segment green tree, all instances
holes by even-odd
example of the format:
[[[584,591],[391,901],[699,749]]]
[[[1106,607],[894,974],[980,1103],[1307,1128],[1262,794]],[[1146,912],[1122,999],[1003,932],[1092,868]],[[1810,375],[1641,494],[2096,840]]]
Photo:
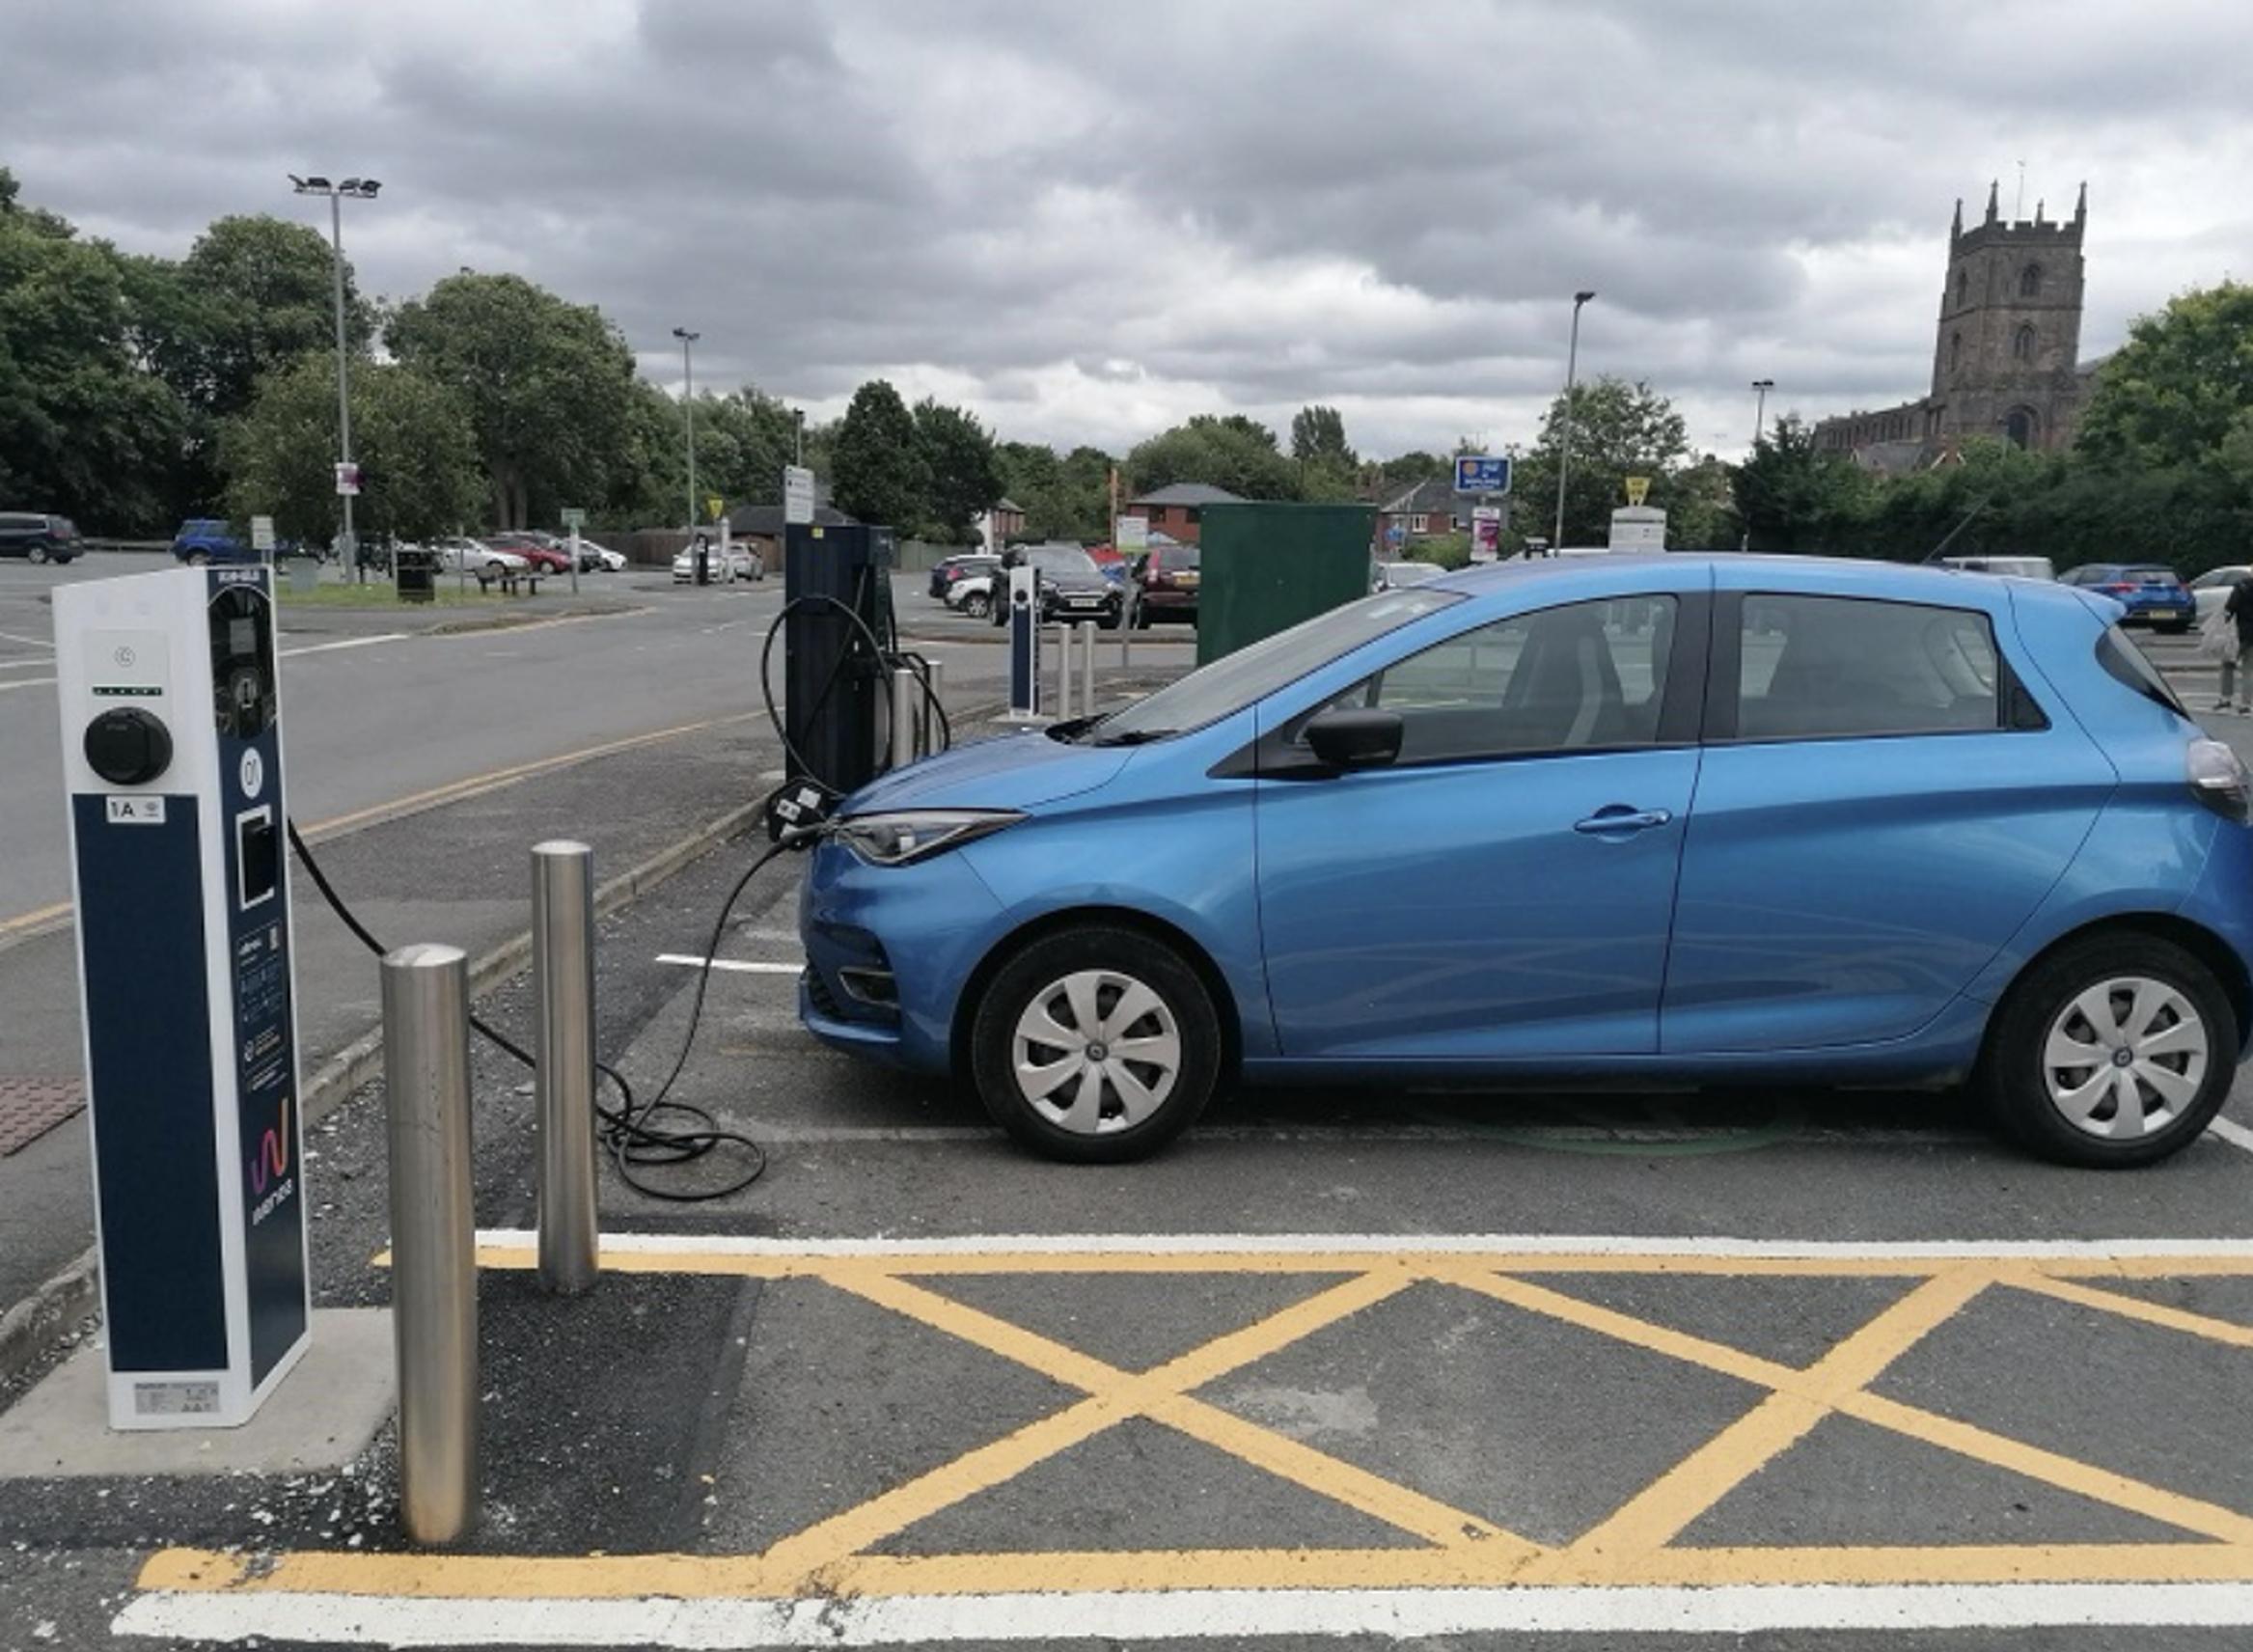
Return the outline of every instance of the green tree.
[[[884,379],[864,382],[856,391],[836,434],[833,458],[832,496],[837,508],[864,522],[910,529],[920,518],[926,484],[914,418],[894,388]]]
[[[1574,387],[1572,443],[1566,477],[1564,544],[1598,545],[1607,543],[1611,511],[1626,503],[1623,483],[1629,475],[1652,478],[1651,505],[1665,509],[1667,483],[1689,456],[1685,422],[1669,400],[1644,384],[1607,375]],[[1514,466],[1513,495],[1517,505],[1515,533],[1553,537],[1557,480],[1566,401],[1561,394],[1552,402],[1533,449]]]
[[[1709,453],[1669,477],[1662,504],[1668,513],[1667,543],[1674,548],[1699,550],[1726,550],[1738,548],[1743,529],[1735,506],[1733,467]],[[1660,502],[1655,484],[1653,502]]]
[[[357,525],[370,534],[426,538],[475,525],[486,491],[468,408],[455,391],[404,365],[370,363],[356,370],[351,384],[355,455],[364,469],[363,490],[356,507]],[[228,511],[238,522],[256,513],[272,515],[281,535],[316,540],[329,539],[340,525],[332,466],[338,443],[334,367],[327,355],[316,351],[263,380],[251,409],[223,426],[219,454],[228,478]]]
[[[190,407],[215,418],[229,417],[249,407],[261,378],[316,349],[335,349],[332,247],[316,229],[268,215],[243,215],[213,220],[178,266],[170,266],[172,290],[166,291],[160,268],[138,272],[144,306],[144,352],[151,369],[163,374]],[[364,352],[373,331],[372,310],[358,295],[348,262],[344,272],[347,349]]]
[[[152,532],[164,527],[185,438],[185,410],[163,382],[139,370],[128,338],[131,315],[121,260],[106,243],[81,240],[64,218],[21,204],[14,178],[0,169],[0,498],[19,507],[61,511],[94,532]]]
[[[2131,325],[2129,342],[2103,364],[2077,437],[2078,451],[2114,469],[2226,463],[2233,443],[2253,444],[2253,285],[2231,282],[2175,298],[2159,315],[2141,317]]]
[[[1383,487],[1395,490],[1407,487],[1425,481],[1445,479],[1452,474],[1449,460],[1423,451],[1413,451],[1383,461],[1379,469],[1379,482]]]
[[[1817,449],[1813,429],[1796,415],[1785,414],[1756,440],[1753,452],[1735,474],[1733,491],[1736,515],[1751,551],[1839,553],[1852,548],[1868,500],[1864,476],[1846,455]]]
[[[992,437],[968,412],[925,399],[913,409],[916,447],[925,494],[917,525],[918,537],[943,543],[966,543],[974,535],[975,519],[1001,498],[1005,490]]]
[[[638,453],[634,362],[622,338],[594,307],[573,305],[518,276],[467,273],[442,279],[423,297],[400,305],[386,330],[386,342],[398,360],[454,391],[468,410],[487,485],[491,517],[503,528],[553,520],[560,506],[632,490],[633,479],[623,471],[646,454]]]
[[[1273,431],[1243,415],[1198,415],[1138,445],[1128,455],[1127,466],[1134,494],[1143,494],[1176,482],[1205,482],[1251,499],[1290,500],[1300,497],[1300,481],[1296,465],[1279,451]]]
[[[1313,404],[1303,407],[1293,418],[1291,428],[1292,457],[1303,464],[1324,464],[1350,474],[1358,467],[1360,460],[1347,441],[1342,415],[1333,406]]]

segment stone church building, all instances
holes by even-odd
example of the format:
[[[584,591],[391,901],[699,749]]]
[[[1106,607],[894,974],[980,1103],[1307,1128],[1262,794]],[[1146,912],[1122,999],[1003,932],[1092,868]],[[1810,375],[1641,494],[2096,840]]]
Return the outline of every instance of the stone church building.
[[[2083,241],[2088,198],[2084,182],[2071,221],[2048,222],[2039,202],[2032,221],[2001,220],[1992,183],[1983,221],[1965,229],[1961,199],[1957,203],[1937,328],[1931,392],[1903,405],[1819,420],[1813,429],[1818,450],[1851,454],[1866,468],[1894,471],[1917,468],[1947,456],[1965,437],[1995,436],[2033,450],[2060,451],[2071,444],[2095,367],[2077,362],[2084,281]]]

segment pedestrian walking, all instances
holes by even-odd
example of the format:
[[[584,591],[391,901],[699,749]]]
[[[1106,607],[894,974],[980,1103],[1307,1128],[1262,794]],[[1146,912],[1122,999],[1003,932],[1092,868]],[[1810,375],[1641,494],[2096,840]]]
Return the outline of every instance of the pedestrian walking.
[[[2226,651],[2221,656],[2219,695],[2214,710],[2234,709],[2239,713],[2253,712],[2253,577],[2239,580],[2232,588],[2222,612],[2235,633],[2224,638]]]

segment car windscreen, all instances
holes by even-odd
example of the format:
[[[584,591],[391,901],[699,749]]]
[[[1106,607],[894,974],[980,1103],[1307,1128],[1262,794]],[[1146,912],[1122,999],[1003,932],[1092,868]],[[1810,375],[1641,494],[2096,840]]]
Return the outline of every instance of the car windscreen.
[[[1065,574],[1096,575],[1099,571],[1092,559],[1085,551],[1051,547],[1041,547],[1029,552],[1027,560],[1035,567],[1046,572]]]
[[[1460,593],[1418,588],[1386,592],[1350,602],[1217,660],[1140,702],[1101,719],[1083,735],[1094,743],[1139,743],[1200,728],[1234,713],[1357,647],[1463,599]]]
[[[1170,570],[1195,570],[1200,568],[1200,549],[1196,545],[1182,545],[1160,547],[1157,554],[1161,565]]]

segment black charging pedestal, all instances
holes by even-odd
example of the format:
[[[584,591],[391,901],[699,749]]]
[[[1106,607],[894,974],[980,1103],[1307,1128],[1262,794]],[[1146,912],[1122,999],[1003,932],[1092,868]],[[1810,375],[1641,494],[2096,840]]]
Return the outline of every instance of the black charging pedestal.
[[[889,575],[896,560],[893,530],[861,525],[789,524],[785,530],[784,724],[790,749],[786,763],[789,779],[811,778],[841,794],[861,787],[879,772],[878,706],[888,685],[880,649],[894,646]]]

